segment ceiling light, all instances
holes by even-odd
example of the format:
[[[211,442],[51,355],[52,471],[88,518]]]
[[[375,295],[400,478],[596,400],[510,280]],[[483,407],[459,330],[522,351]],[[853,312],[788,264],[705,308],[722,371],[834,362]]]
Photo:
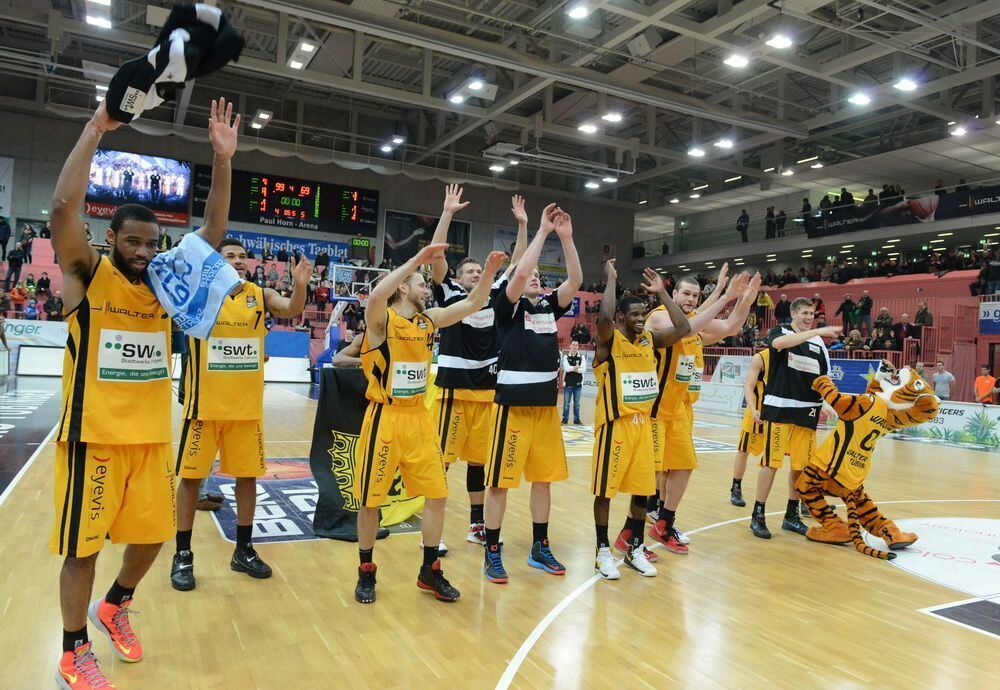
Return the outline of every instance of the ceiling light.
[[[849,97],[848,100],[851,103],[855,105],[862,106],[870,104],[872,99],[868,94],[861,92],[857,92]]]
[[[498,164],[494,164],[489,167],[490,171],[498,173],[501,173],[505,171],[505,166]]]
[[[608,122],[613,123],[618,123],[622,121],[623,117],[621,113],[615,112],[608,112],[603,115],[601,119]]]
[[[385,144],[380,147],[380,150],[384,153],[390,153],[393,151],[393,147],[389,144]]]
[[[897,243],[901,241],[899,238],[894,239],[886,240],[887,243]]]
[[[578,130],[586,134],[594,134],[598,131],[598,127],[591,123],[586,123],[579,125]]]
[[[983,237],[991,237],[1000,236],[1000,233],[997,233],[996,232],[992,233],[984,234]]]
[[[724,149],[729,149],[733,148],[734,144],[732,140],[728,138],[722,138],[714,143],[714,146]]]
[[[462,94],[454,94],[448,98],[449,102],[456,104],[460,104],[464,102],[465,98]]]
[[[600,188],[600,184],[594,181],[588,181],[584,186],[588,189],[590,189],[595,190]]]
[[[291,60],[289,63],[289,67],[296,70],[301,69],[305,66],[303,62],[296,60]]]
[[[404,143],[405,142],[405,138],[404,137],[399,135],[396,135],[392,137],[391,142],[393,145],[400,145]]]
[[[512,167],[514,166],[518,166],[520,162],[520,161],[516,159],[512,159],[508,161],[507,160],[507,164]]]
[[[106,6],[110,7],[111,3],[111,0],[86,0],[90,3],[96,5]]]
[[[86,17],[86,23],[100,28],[111,29],[112,25],[110,19],[103,17],[94,16],[88,14]]]
[[[766,254],[766,256],[767,258],[776,257],[776,253],[772,253],[770,254]]]
[[[95,98],[97,102],[101,102],[104,100],[105,96],[102,94],[97,94],[96,93]]]
[[[887,256],[890,257],[894,257],[899,256],[899,252],[890,252],[892,253],[887,253]]]
[[[306,41],[302,41],[299,45],[300,50],[306,53],[311,53],[315,50],[316,46],[313,44]]]
[[[669,203],[674,204],[681,202],[679,198],[674,198],[670,200]]]
[[[272,116],[272,112],[262,110],[258,110],[257,114],[255,116],[255,120],[265,121],[269,121]]]
[[[638,201],[639,205],[644,205],[648,203],[648,200],[643,199],[643,200]]]
[[[583,19],[590,15],[591,9],[588,2],[579,2],[567,9],[567,14],[570,18],[580,20],[578,19]]]
[[[696,192],[689,195],[690,200],[691,199],[697,199],[701,197],[702,196],[698,193]]]
[[[881,246],[881,249],[891,249],[895,248],[895,245],[891,244],[889,244]]]
[[[251,128],[258,130],[262,128],[263,124],[255,121],[250,124]]]
[[[697,147],[692,147],[688,149],[687,153],[689,156],[698,158],[706,156],[704,149]]]
[[[108,86],[106,85],[100,84],[96,84],[94,88],[98,91],[107,92],[108,90]]]
[[[602,182],[612,184],[612,183],[616,183],[619,179],[616,177],[610,176],[606,176],[602,178]]]
[[[801,164],[813,161],[818,160],[819,156],[814,156],[806,158],[797,161],[797,164]]]
[[[944,237],[951,236],[955,233],[951,232],[941,232],[943,233],[938,233],[937,237]]]
[[[468,86],[469,90],[478,91],[484,88],[484,84],[480,79],[475,79],[469,83]]]
[[[934,239],[936,240],[932,240],[928,243],[932,244],[941,243],[945,242],[945,240],[941,239]]]
[[[908,77],[905,77],[893,84],[893,87],[899,90],[906,92],[915,90],[918,86],[916,82]]]
[[[727,183],[731,182],[734,182],[739,180],[743,177],[740,175],[738,175],[733,177],[724,179],[726,180],[723,181]]]
[[[824,167],[824,164],[821,162],[816,162],[811,165],[810,168],[815,169],[820,169]]]
[[[691,191],[697,191],[708,188],[709,184],[704,184],[702,185],[693,187]]]
[[[950,130],[950,134],[954,136],[963,136],[967,133],[967,129],[963,126],[960,125]]]
[[[956,121],[950,121],[946,123],[948,127],[956,124]]]
[[[746,68],[749,64],[749,59],[740,54],[733,54],[724,59],[724,64],[734,68]]]
[[[794,175],[794,171],[791,169],[786,169],[781,172],[782,176],[789,176]]]
[[[855,246],[855,244],[846,244],[841,246],[841,247],[846,249],[849,248],[854,248]]]
[[[766,259],[766,262],[776,262],[777,260],[776,258],[772,258],[770,259]]]
[[[840,250],[839,253],[842,254],[850,254],[851,252],[851,250],[847,249],[845,250]]]
[[[762,171],[766,173],[770,172],[772,172],[776,169],[774,167],[770,167],[765,169]]]
[[[793,41],[785,35],[781,34],[776,34],[767,41],[766,40],[766,45],[776,49],[785,49],[790,47],[793,45]]]

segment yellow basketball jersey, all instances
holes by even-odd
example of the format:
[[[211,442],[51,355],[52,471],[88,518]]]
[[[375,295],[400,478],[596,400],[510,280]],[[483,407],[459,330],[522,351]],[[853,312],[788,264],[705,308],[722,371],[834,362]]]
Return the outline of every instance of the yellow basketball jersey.
[[[208,339],[187,338],[187,352],[184,373],[184,418],[206,420],[258,420],[263,418],[263,410],[265,313],[263,288],[248,281],[243,281],[240,292],[226,297],[219,315]]]
[[[880,437],[896,429],[888,420],[888,407],[885,401],[877,395],[865,394],[861,398],[870,398],[872,402],[871,408],[857,419],[852,421],[841,418],[833,432],[828,435],[813,456],[812,464],[822,468],[840,483],[851,490],[857,489],[864,481],[870,469],[871,456]]]
[[[636,414],[648,415],[658,394],[658,380],[651,336],[645,332],[634,343],[615,329],[611,345],[611,353],[608,360],[598,363],[595,359],[594,372],[598,390],[595,412],[595,429],[612,420]]]
[[[402,406],[422,405],[425,397],[435,327],[431,319],[422,314],[416,314],[411,319],[401,316],[390,306],[386,326],[386,340],[376,348],[370,349],[367,331],[362,342],[362,368],[368,380],[366,396],[369,400],[380,403]]]
[[[63,368],[63,406],[57,441],[116,445],[133,444],[168,443],[171,439],[170,318],[146,284],[133,284],[105,257],[101,257],[80,306],[67,316],[68,335]]]
[[[658,420],[668,420],[677,419],[686,414],[684,407],[695,403],[700,395],[704,365],[702,349],[702,339],[700,333],[693,333],[668,348],[654,349],[659,389],[659,393],[652,407],[651,416]],[[650,314],[667,308],[661,305],[650,311]],[[697,312],[693,311],[688,318]]]
[[[763,364],[758,374],[754,387],[754,406],[758,413],[761,411],[764,395],[764,391],[769,374],[769,370],[770,364],[769,360],[770,354],[770,347],[756,353],[762,358]]]

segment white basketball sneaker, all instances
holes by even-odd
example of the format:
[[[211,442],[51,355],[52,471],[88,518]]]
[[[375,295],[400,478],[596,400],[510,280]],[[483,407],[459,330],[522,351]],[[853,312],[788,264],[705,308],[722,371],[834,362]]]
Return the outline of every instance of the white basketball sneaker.
[[[438,552],[438,557],[445,557],[448,552],[448,548],[442,538],[439,543]],[[425,547],[421,538],[419,545],[419,547],[421,550]]]
[[[600,547],[597,551],[595,563],[595,569],[603,579],[612,580],[616,580],[620,578],[620,572],[617,566],[617,561],[613,555],[610,547]]]
[[[628,567],[636,571],[644,577],[655,577],[658,573],[657,569],[648,560],[645,553],[645,549],[642,545],[631,549],[626,555],[624,559],[624,564]]]

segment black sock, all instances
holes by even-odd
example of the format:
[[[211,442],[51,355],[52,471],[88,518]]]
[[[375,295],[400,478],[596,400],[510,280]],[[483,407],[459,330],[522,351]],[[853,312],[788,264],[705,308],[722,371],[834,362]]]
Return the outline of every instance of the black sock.
[[[252,533],[253,525],[237,525],[236,527],[237,537],[237,547],[244,549],[250,548],[252,539]]]
[[[499,545],[500,541],[500,528],[493,529],[486,527],[485,530],[486,548]]]
[[[470,524],[480,524],[484,523],[484,504],[472,504],[470,507]]]
[[[626,522],[626,528],[631,530],[630,542],[633,546],[637,546],[643,542],[643,532],[644,520],[641,518],[628,518]]]
[[[608,525],[602,525],[596,524],[597,548],[610,547],[608,532]]]
[[[78,631],[71,631],[63,630],[63,638],[62,647],[64,652],[72,652],[79,646],[89,641],[86,625]]]
[[[532,524],[533,538],[533,542],[543,543],[547,542],[547,534],[548,522],[539,523],[533,522]]]
[[[658,495],[654,495],[647,497],[646,503],[646,508],[647,512],[655,512],[658,507]]]
[[[668,532],[673,529],[675,518],[675,511],[668,510],[664,507],[660,507],[659,519],[664,520],[666,524],[665,529]]]
[[[423,566],[428,567],[432,566],[438,558],[438,546],[423,546]]]
[[[752,515],[755,517],[764,517],[765,509],[765,503],[760,501],[755,501]]]
[[[667,511],[662,503],[659,503],[657,510],[657,521],[661,520],[666,521],[667,519],[667,513],[670,511]]]
[[[373,549],[363,549],[359,548],[359,559],[361,565],[369,564],[373,563]]]
[[[134,594],[135,588],[126,588],[121,586],[116,579],[106,595],[105,599],[107,602],[120,607],[124,601],[132,599]]]
[[[798,499],[790,499],[787,501],[785,517],[787,519],[793,519],[799,516],[798,509]]]
[[[177,531],[176,536],[176,549],[177,553],[184,551],[191,552],[191,544],[192,530],[187,530],[185,531]]]
[[[734,478],[733,481],[731,489],[734,490],[740,490],[741,488],[741,479]]]
[[[485,466],[472,464],[470,463],[467,469],[467,491],[471,493],[474,492],[480,492],[485,490]]]

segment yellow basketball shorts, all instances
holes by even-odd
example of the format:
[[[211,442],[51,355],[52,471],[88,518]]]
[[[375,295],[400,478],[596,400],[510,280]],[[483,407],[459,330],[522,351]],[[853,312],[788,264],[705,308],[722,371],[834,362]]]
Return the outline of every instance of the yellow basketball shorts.
[[[522,474],[527,482],[553,482],[568,479],[568,468],[562,436],[559,411],[555,406],[514,406],[494,405],[492,411],[490,452],[485,472],[487,486],[498,488],[515,488],[519,485]]]
[[[84,558],[100,551],[108,534],[114,543],[141,544],[158,544],[171,539],[176,531],[175,483],[170,443],[119,445],[107,445],[78,442],[58,442],[56,448],[54,494],[55,517],[49,546],[53,553],[70,557]]]
[[[443,457],[435,434],[435,428],[428,410],[422,405],[400,407],[369,402],[364,418],[355,454],[354,496],[366,507],[377,508],[386,500],[398,468],[407,494],[412,497],[423,496],[430,499],[447,497],[448,493]]]
[[[617,418],[601,425],[596,431],[592,465],[591,494],[611,499],[619,492],[647,496],[656,492],[651,420],[644,415],[634,415]]]
[[[760,456],[764,451],[766,437],[764,433],[765,423],[756,424],[752,414],[748,409],[743,416],[738,444],[738,450],[753,456]]]
[[[490,428],[493,403],[487,402],[455,399],[455,389],[442,389],[442,393],[434,402],[432,414],[437,426],[437,433],[445,462],[451,463],[459,459],[475,464],[482,465],[487,462],[490,443]]]
[[[689,405],[683,405],[681,417],[668,420],[652,420],[652,427],[654,450],[654,465],[656,471],[669,470],[695,469],[698,465],[693,439],[693,408]]]
[[[261,420],[209,420],[185,419],[175,467],[176,475],[185,479],[202,479],[210,474],[216,456],[220,456],[220,470],[227,475],[240,478],[263,476],[266,468],[264,448],[263,425]]]
[[[785,454],[791,458],[791,466],[794,471],[801,471],[808,465],[815,450],[816,440],[816,430],[789,423],[765,422],[764,436],[765,440],[765,446],[760,465],[761,467],[782,468]]]

